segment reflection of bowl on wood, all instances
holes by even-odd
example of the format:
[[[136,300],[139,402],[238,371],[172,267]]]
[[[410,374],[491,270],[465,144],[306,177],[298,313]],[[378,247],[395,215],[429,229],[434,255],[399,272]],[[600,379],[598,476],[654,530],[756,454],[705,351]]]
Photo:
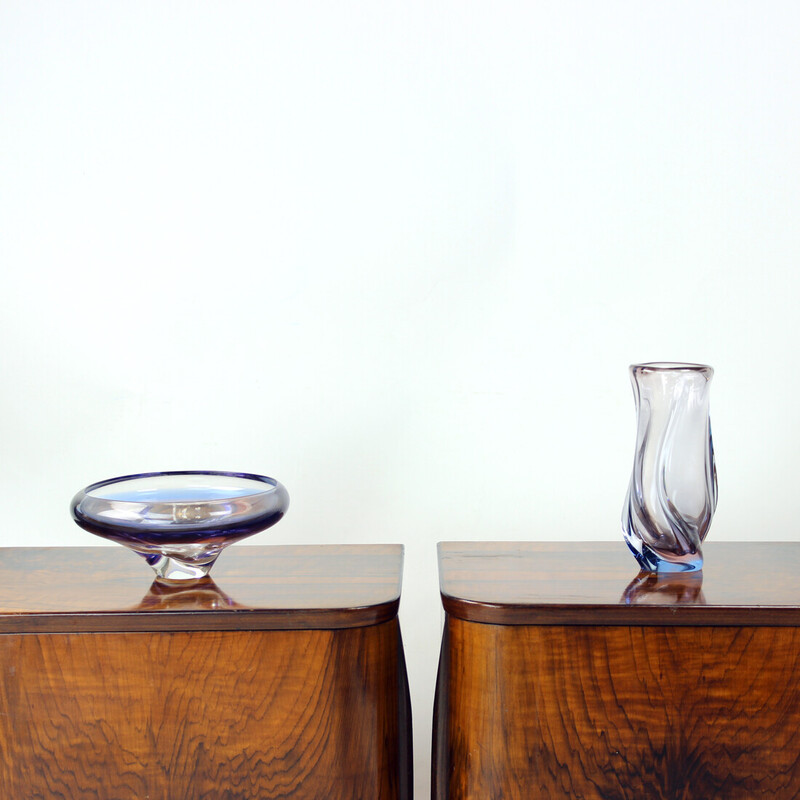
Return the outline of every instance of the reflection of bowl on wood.
[[[288,508],[289,498],[285,488],[275,479],[253,474],[209,471],[138,474],[107,480],[90,485],[73,498],[71,509],[74,520],[87,531],[130,548],[147,560],[159,578],[169,581],[195,579],[206,576],[224,547],[273,526],[282,518]]]
[[[158,579],[153,582],[148,592],[137,606],[137,610],[160,611],[170,610],[175,611],[199,611],[225,609],[231,610],[242,607],[220,589],[210,576],[206,576],[193,581],[173,582],[167,583]]]

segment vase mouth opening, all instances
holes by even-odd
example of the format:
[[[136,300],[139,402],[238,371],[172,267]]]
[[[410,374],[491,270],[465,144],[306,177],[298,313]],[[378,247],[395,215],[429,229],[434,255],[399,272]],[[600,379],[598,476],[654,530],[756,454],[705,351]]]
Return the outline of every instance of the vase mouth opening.
[[[650,372],[655,373],[662,372],[679,372],[702,373],[711,376],[714,372],[713,368],[709,365],[697,363],[685,362],[645,362],[647,363],[633,364],[629,367],[632,372]]]

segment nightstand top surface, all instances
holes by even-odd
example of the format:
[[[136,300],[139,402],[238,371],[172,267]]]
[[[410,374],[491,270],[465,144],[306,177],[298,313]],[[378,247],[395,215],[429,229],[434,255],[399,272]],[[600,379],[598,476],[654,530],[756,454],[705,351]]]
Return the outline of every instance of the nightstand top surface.
[[[800,625],[800,542],[707,542],[704,546],[705,563],[702,572],[651,576],[638,573],[635,562],[622,540],[617,542],[445,542],[438,544],[441,599],[448,614],[469,621],[496,624],[633,625]]]
[[[154,582],[152,571],[140,557],[120,547],[0,548],[0,633],[190,630],[249,630],[336,629],[378,624],[392,619],[397,613],[402,579],[403,549],[399,544],[360,545],[234,546],[224,551],[207,579],[182,584]]]

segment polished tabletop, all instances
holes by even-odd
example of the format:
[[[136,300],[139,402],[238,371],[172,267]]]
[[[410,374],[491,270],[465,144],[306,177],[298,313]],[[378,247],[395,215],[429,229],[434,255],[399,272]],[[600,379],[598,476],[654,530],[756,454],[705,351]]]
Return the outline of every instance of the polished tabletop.
[[[440,584],[443,605],[449,615],[469,621],[496,624],[647,625],[800,625],[800,542],[708,542],[704,545],[704,568],[701,572],[658,575],[639,573],[634,559],[623,542],[560,542],[441,542],[438,547]]]
[[[208,578],[179,584],[154,581],[153,572],[140,556],[120,547],[0,548],[0,633],[94,631],[330,629],[360,627],[384,622],[397,616],[402,578],[403,552],[402,545],[363,545],[233,546],[222,553]]]

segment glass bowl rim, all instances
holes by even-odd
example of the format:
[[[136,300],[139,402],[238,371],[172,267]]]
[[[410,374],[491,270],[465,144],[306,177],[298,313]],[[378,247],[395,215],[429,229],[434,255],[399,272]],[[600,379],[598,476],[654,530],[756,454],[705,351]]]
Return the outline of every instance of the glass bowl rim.
[[[170,476],[211,476],[230,477],[256,481],[266,485],[263,491],[254,490],[251,494],[241,496],[252,496],[269,493],[277,490],[281,485],[276,479],[253,473],[212,470],[175,470],[171,471],[159,471],[130,474],[102,480],[88,485],[79,491],[73,501],[75,507],[94,490],[117,483],[122,483],[129,481]],[[126,500],[113,500],[109,502],[120,503],[139,503],[142,501]],[[225,498],[215,498],[212,502],[217,502]],[[176,505],[185,501],[176,501]]]

